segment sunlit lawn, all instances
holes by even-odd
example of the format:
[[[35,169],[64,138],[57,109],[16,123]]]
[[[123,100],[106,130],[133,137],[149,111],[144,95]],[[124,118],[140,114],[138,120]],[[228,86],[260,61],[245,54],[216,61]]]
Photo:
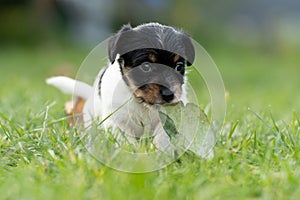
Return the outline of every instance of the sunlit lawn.
[[[202,160],[196,157],[183,156],[180,162],[176,162],[164,169],[155,172],[143,174],[128,174],[108,168],[92,158],[81,144],[79,138],[63,119],[64,115],[63,104],[69,97],[46,85],[43,80],[51,75],[60,74],[75,76],[76,71],[89,51],[80,51],[76,48],[57,46],[46,46],[37,48],[21,48],[13,47],[0,50],[0,190],[0,199],[147,199],[286,199],[297,199],[300,194],[300,138],[299,120],[300,96],[299,92],[300,80],[300,67],[295,63],[300,63],[300,58],[293,53],[278,53],[268,54],[255,50],[225,47],[211,48],[209,52],[221,71],[227,91],[227,115],[222,135],[215,148],[215,157],[209,161]]]

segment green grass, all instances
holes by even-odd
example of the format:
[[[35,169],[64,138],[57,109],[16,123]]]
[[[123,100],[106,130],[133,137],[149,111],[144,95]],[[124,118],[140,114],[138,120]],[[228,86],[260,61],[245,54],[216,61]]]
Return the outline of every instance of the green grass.
[[[228,111],[222,135],[215,148],[215,157],[208,161],[186,155],[181,158],[181,162],[176,162],[159,171],[143,174],[129,174],[113,170],[93,159],[82,145],[76,131],[69,127],[64,119],[63,104],[69,97],[59,93],[56,89],[46,86],[43,79],[57,73],[61,67],[64,73],[73,76],[87,52],[61,47],[46,47],[33,49],[12,48],[0,51],[0,86],[0,199],[297,199],[300,194],[300,123],[299,118],[300,96],[298,88],[300,84],[299,69],[295,64],[300,61],[297,56],[276,54],[264,55],[256,51],[235,49],[211,50],[211,54],[221,71],[229,96],[227,100]]]

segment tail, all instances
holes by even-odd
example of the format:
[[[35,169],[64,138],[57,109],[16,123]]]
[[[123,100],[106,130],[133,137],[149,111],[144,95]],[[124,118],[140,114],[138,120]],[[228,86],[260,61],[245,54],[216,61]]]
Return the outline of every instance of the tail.
[[[72,79],[67,77],[61,76],[55,76],[57,77],[53,77],[46,79],[46,83],[49,85],[51,85],[57,88],[63,92],[67,94],[76,95],[74,96],[80,97],[84,99],[88,99],[88,97],[92,94],[93,90],[92,86],[91,86],[86,83]]]

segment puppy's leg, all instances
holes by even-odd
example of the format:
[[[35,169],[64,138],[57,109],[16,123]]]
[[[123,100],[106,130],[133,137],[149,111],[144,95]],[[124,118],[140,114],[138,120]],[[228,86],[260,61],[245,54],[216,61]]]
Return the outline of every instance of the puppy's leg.
[[[75,102],[71,101],[66,102],[65,106],[65,110],[66,114],[69,118],[68,119],[69,124],[74,127],[76,125],[78,125],[83,122],[83,109],[85,102],[85,100],[79,97],[78,97]]]

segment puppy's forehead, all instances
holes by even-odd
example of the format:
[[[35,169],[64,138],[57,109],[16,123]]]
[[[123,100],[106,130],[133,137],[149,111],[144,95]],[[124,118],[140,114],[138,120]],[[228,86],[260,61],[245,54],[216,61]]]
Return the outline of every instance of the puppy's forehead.
[[[171,52],[173,52],[179,54],[184,55],[184,50],[182,42],[179,37],[181,33],[172,28],[168,27],[156,26],[143,26],[135,29],[134,28],[132,32],[128,31],[124,32],[125,40],[127,39],[128,41],[132,41],[134,42],[130,43],[128,47],[134,49],[139,49],[148,48],[165,50]]]
[[[146,49],[148,48],[165,50],[169,52],[172,52],[186,59],[189,63],[193,63],[194,59],[194,48],[191,40],[186,34],[181,31],[177,30],[172,27],[162,25],[155,23],[151,23],[149,24],[141,25],[135,28],[126,27],[123,32],[122,30],[113,37],[110,42],[112,45],[110,43],[110,57],[111,61],[115,59],[116,53],[122,55],[128,52],[138,49]]]

